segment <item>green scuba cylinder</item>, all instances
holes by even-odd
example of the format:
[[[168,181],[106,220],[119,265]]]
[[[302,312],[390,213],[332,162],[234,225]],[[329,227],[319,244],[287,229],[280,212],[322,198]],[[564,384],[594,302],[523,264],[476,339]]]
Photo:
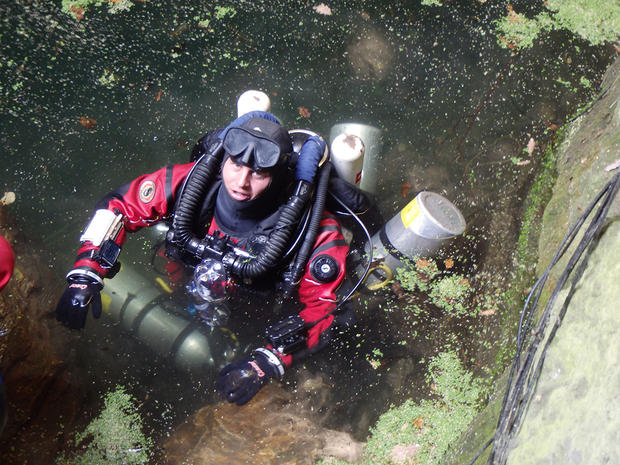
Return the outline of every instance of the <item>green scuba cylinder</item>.
[[[235,355],[236,346],[232,337],[223,330],[206,327],[187,314],[182,304],[170,301],[166,292],[149,280],[129,267],[123,265],[122,269],[114,279],[107,280],[102,295],[103,313],[130,336],[136,338],[162,357],[170,359],[175,366],[181,370],[200,372],[216,371],[231,361]]]

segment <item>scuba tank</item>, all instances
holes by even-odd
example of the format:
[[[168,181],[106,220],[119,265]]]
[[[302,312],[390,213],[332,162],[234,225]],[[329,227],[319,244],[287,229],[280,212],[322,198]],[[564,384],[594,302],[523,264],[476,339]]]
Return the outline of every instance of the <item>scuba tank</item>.
[[[187,313],[183,305],[172,301],[163,290],[124,264],[122,268],[115,278],[108,281],[102,293],[102,302],[105,315],[124,330],[130,333],[156,353],[171,360],[176,368],[187,371],[200,372],[216,371],[231,361],[235,355],[236,346],[230,334],[222,328],[210,328],[199,323]]]
[[[331,144],[332,163],[335,170],[338,174],[340,178],[358,187],[362,178],[363,164],[365,151],[365,147],[361,138],[353,134],[343,133],[334,138]]]
[[[254,90],[247,90],[240,95],[237,101],[237,116],[239,117],[252,111],[260,111],[269,112],[271,108],[271,102],[269,96],[262,91]]]
[[[447,240],[463,233],[466,227],[466,223],[463,216],[456,206],[443,196],[432,192],[422,191],[397,214],[384,225],[371,239],[366,245],[365,250],[367,255],[372,252],[373,261],[366,275],[365,284],[366,288],[372,291],[385,286],[393,277],[397,269],[405,265],[407,259],[432,256]],[[358,266],[358,275],[362,273]]]
[[[347,180],[361,189],[372,194],[376,192],[377,185],[378,169],[377,164],[382,148],[382,134],[380,129],[369,125],[357,123],[341,123],[333,126],[330,132],[330,139],[332,146],[332,161],[337,172],[342,178]],[[342,144],[342,138],[338,137],[344,134],[345,136],[354,136],[362,141],[363,149],[363,153],[356,157],[349,152],[359,152],[359,150],[348,150],[346,144]],[[358,158],[361,158],[362,167],[359,182],[351,182],[350,179],[356,180],[358,170],[359,162]],[[356,162],[348,162],[350,158],[354,158]]]
[[[404,265],[404,260],[416,257],[430,257],[448,240],[463,233],[466,227],[466,223],[460,211],[449,200],[438,194],[431,192],[420,192],[413,200],[374,234],[365,245],[365,254],[371,262],[365,267],[360,264],[355,267],[357,276],[361,279],[365,279],[364,285],[370,291],[376,290],[387,284],[393,277],[396,270]],[[372,194],[376,191],[378,173],[377,164],[382,146],[380,130],[375,127],[358,123],[342,123],[333,126],[330,131],[332,163],[339,176],[363,190]],[[358,257],[358,264],[366,261]]]

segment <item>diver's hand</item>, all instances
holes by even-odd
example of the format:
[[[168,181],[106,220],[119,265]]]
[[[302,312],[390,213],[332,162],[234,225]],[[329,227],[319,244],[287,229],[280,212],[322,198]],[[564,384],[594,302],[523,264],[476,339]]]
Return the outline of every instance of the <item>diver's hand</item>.
[[[312,184],[318,170],[319,163],[323,156],[327,147],[325,141],[320,136],[314,135],[308,138],[301,147],[296,168],[296,179],[306,181]]]
[[[251,358],[240,360],[232,363],[223,368],[219,373],[220,377],[216,385],[217,389],[225,397],[228,402],[234,402],[238,405],[243,405],[253,398],[256,393],[273,377],[281,376],[283,369],[270,362],[267,356],[259,352],[254,352]]]
[[[89,306],[91,306],[93,315],[96,319],[100,317],[102,310],[101,297],[100,292],[103,286],[85,276],[74,276],[69,279],[69,284],[60,299],[56,308],[56,319],[66,326],[72,329],[79,329],[84,327]]]

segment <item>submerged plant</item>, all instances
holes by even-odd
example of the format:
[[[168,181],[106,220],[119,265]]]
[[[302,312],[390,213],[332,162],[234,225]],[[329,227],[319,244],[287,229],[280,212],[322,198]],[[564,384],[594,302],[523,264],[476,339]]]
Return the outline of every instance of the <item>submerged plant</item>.
[[[152,444],[150,438],[146,437],[142,431],[142,419],[135,409],[134,400],[131,395],[127,393],[124,387],[118,386],[115,390],[106,394],[104,401],[104,407],[100,415],[89,424],[84,431],[76,435],[75,445],[84,447],[84,451],[71,457],[62,456],[57,461],[57,465],[115,465],[119,464],[136,465],[148,463],[148,453]]]

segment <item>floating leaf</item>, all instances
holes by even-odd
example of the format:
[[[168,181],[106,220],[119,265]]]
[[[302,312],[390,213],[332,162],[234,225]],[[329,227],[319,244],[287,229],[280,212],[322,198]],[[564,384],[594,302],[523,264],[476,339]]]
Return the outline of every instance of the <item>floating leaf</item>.
[[[86,129],[91,130],[89,129],[93,129],[96,126],[97,122],[96,120],[91,118],[85,117],[83,117],[83,116],[79,118],[80,125]]]
[[[84,17],[84,8],[82,7],[78,7],[74,5],[69,9],[70,13],[74,16],[76,20],[82,20]]]
[[[304,118],[310,118],[311,114],[309,110],[306,108],[302,106],[299,106],[298,109],[299,115]]]
[[[535,141],[531,136],[527,144],[527,151],[529,156],[531,157],[533,153],[536,146],[536,142]]]
[[[417,268],[420,269],[429,268],[432,266],[430,261],[427,259],[417,259],[415,263]]]
[[[401,197],[407,197],[412,186],[411,185],[409,182],[406,182],[401,185],[401,193],[400,191]]]
[[[513,7],[510,3],[507,7],[508,20],[515,23],[521,23],[525,22],[525,17],[522,15],[515,12]]]
[[[160,89],[156,97],[155,98],[156,101],[160,101],[161,98],[163,94],[163,91],[161,90]]]
[[[4,194],[0,200],[0,204],[3,205],[9,205],[15,202],[16,198],[16,196],[14,192],[9,191],[4,193]]]
[[[332,12],[331,8],[327,5],[323,3],[313,6],[313,10],[318,13],[324,15],[330,15],[333,13]]]

